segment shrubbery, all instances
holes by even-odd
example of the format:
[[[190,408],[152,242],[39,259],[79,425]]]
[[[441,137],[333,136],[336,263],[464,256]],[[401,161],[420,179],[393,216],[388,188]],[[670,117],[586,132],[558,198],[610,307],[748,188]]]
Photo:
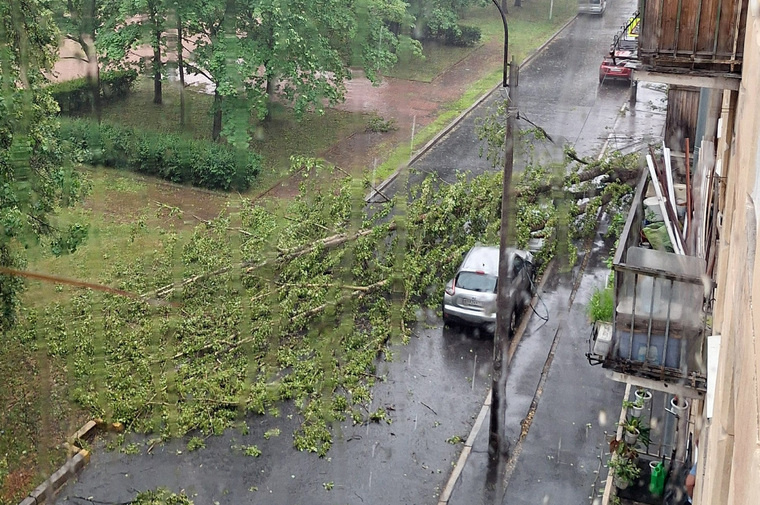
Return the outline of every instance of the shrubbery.
[[[444,35],[444,41],[446,45],[450,45],[462,47],[467,47],[475,45],[480,41],[482,33],[480,28],[476,26],[458,25],[457,30],[453,29],[447,30]]]
[[[246,190],[261,168],[261,156],[252,152],[240,152],[230,147],[206,141],[192,140],[181,136],[154,132],[145,132],[131,128],[84,119],[61,118],[60,137],[63,142],[67,142],[83,163],[124,169],[155,176],[177,183],[185,183],[209,189],[234,190]]]
[[[80,78],[53,84],[47,88],[53,97],[57,101],[62,112],[69,114],[88,111],[92,106],[92,95],[86,78]],[[127,95],[137,77],[137,72],[133,70],[121,70],[117,71],[101,71],[99,92],[102,99],[106,101],[121,98]]]

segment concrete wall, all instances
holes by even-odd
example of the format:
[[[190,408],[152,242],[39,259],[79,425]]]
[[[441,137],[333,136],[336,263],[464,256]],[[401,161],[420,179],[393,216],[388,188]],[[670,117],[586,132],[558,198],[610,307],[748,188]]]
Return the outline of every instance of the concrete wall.
[[[732,118],[733,112],[729,110],[735,102],[735,123],[722,125],[724,137],[718,142],[718,157],[723,160],[721,192],[725,191],[722,226],[716,276],[717,286],[715,306],[714,333],[722,335],[714,411],[713,417],[701,438],[700,457],[694,503],[698,505],[718,504],[757,505],[760,501],[760,257],[760,246],[757,239],[757,228],[760,221],[760,0],[750,0],[745,42],[742,83],[737,100],[728,97],[724,102],[724,118]]]

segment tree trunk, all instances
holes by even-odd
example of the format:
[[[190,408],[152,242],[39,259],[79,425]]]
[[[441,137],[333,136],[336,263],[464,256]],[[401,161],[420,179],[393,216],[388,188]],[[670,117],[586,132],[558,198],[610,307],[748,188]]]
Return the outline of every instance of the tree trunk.
[[[102,111],[99,75],[99,68],[97,55],[94,40],[86,40],[90,37],[86,36],[81,39],[87,59],[87,73],[86,77],[92,100],[92,112],[96,118],[97,122],[101,123]]]
[[[222,127],[222,97],[217,90],[215,90],[213,108],[214,113],[213,117],[212,136],[212,141],[218,141],[221,133]]]
[[[504,14],[508,14],[508,4],[507,0],[501,0],[501,7]]]
[[[273,76],[267,75],[266,85],[267,103],[267,111],[266,115],[264,119],[265,122],[270,122],[272,118],[272,106],[274,93]]]
[[[87,59],[87,80],[91,94],[93,111],[98,123],[100,123],[102,114],[101,109],[99,70],[97,50],[95,46],[96,0],[88,0],[85,8],[83,5],[83,18],[82,29],[79,37],[79,41],[85,52]]]
[[[185,97],[184,93],[185,85],[183,61],[183,42],[182,19],[178,14],[177,19],[177,33],[178,31],[177,57],[180,89],[180,125],[182,129],[184,129],[185,123]]]
[[[561,185],[564,191],[569,191],[565,188],[574,183],[587,182],[607,172],[602,166],[598,166],[575,175],[566,176]],[[635,181],[640,174],[640,170],[637,168],[630,169],[623,167],[615,169],[608,177],[607,181],[621,181],[626,182]],[[532,202],[537,199],[539,194],[545,194],[551,191],[554,186],[550,183],[546,183],[533,188],[530,195],[524,195],[521,189],[517,189],[516,196],[525,199],[523,201]]]
[[[521,7],[521,0],[515,0],[514,5],[516,7]]]
[[[154,83],[154,95],[153,104],[162,104],[162,69],[160,40],[161,36],[161,32],[157,30],[154,34],[153,49],[153,61]]]

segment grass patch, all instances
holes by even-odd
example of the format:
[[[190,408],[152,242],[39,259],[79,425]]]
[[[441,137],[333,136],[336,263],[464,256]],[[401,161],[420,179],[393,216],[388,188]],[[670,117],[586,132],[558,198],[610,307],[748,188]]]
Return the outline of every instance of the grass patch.
[[[606,322],[612,322],[614,310],[614,290],[610,287],[606,287],[602,289],[597,288],[592,294],[587,307],[588,316],[592,323],[599,321]]]
[[[472,47],[461,47],[447,46],[434,41],[423,41],[423,58],[410,57],[401,59],[394,67],[384,74],[390,77],[427,82],[431,82],[444,71],[486,44],[498,42],[503,45],[504,31],[502,21],[495,6],[489,3],[486,7],[472,7],[461,20],[461,24],[477,26],[481,29],[482,35],[480,43]],[[510,55],[514,54],[517,61],[521,61],[577,12],[577,2],[573,0],[558,0],[554,2],[552,20],[548,20],[549,0],[525,2],[521,8],[515,8],[509,1],[509,12],[507,16],[509,31],[509,43]]]
[[[263,155],[264,159],[262,171],[257,177],[248,193],[255,194],[272,185],[277,180],[287,174],[290,165],[289,160],[292,155],[316,156],[341,139],[365,130],[369,115],[329,109],[322,115],[307,115],[299,122],[291,110],[275,103],[271,122],[258,125],[251,144],[253,150]],[[197,139],[210,139],[212,127],[212,117],[210,113],[213,96],[190,89],[185,93],[186,111],[186,125],[183,130],[180,126],[179,90],[174,86],[168,85],[164,87],[162,106],[154,104],[152,81],[143,77],[135,83],[133,92],[123,100],[103,107],[102,120],[139,128],[184,135]]]
[[[91,189],[90,194],[81,205],[61,211],[58,217],[59,227],[76,223],[87,224],[89,228],[87,240],[72,254],[55,257],[47,247],[29,249],[29,265],[34,271],[51,275],[97,283],[109,283],[105,273],[113,268],[114,263],[127,262],[155,252],[168,234],[175,234],[180,243],[186,241],[199,221],[188,212],[183,212],[180,207],[190,201],[196,206],[204,205],[210,208],[202,213],[204,219],[212,217],[229,205],[234,205],[239,196],[218,194],[163,184],[156,180],[105,168],[83,169]],[[29,281],[24,296],[24,308],[44,307],[57,302],[63,303],[81,289],[75,287],[38,281]]]

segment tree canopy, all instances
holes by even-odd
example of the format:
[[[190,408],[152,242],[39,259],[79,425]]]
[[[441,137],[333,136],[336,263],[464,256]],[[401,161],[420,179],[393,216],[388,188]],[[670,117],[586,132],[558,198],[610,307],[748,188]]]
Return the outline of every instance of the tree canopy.
[[[81,187],[78,177],[64,166],[61,146],[57,142],[55,137],[57,104],[44,89],[45,78],[43,72],[51,68],[57,49],[57,31],[51,11],[42,0],[25,0],[24,2],[2,3],[0,9],[0,267],[17,269],[25,266],[25,249],[45,239],[57,254],[73,251],[84,236],[84,228],[74,224],[65,229],[57,228],[52,218],[58,206],[69,204],[79,196]],[[0,330],[4,330],[14,323],[19,293],[23,286],[23,280],[0,271]]]

